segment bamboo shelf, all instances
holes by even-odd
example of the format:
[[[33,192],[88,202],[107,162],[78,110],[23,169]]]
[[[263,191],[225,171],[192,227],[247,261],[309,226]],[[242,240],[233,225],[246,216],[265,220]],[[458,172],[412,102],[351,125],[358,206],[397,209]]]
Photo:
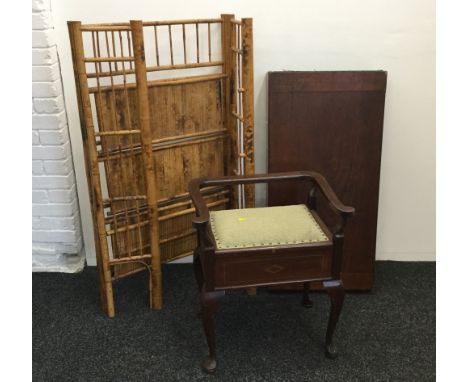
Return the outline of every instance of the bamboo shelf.
[[[83,24],[77,20],[68,22],[89,191],[93,219],[102,308],[109,317],[114,317],[113,281],[146,269],[149,273],[150,306],[154,309],[162,309],[161,264],[192,254],[196,244],[196,235],[192,225],[194,210],[186,190],[191,178],[254,173],[253,68],[252,19],[235,20],[234,15],[221,15],[221,18],[166,21],[132,21],[125,23]],[[210,188],[203,191],[211,209],[254,207],[255,201],[254,187],[247,186],[237,189]]]

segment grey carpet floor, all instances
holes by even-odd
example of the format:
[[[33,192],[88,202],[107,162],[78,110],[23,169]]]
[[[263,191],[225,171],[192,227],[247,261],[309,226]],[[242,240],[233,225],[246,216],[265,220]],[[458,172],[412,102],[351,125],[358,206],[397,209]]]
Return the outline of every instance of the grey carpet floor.
[[[301,295],[293,293],[273,293],[260,289],[257,296],[250,297],[242,293],[233,293],[226,296],[217,315],[218,355],[218,369],[215,376],[207,376],[200,371],[199,363],[207,351],[198,312],[197,292],[191,265],[169,265],[164,267],[164,309],[152,312],[147,306],[147,275],[139,274],[115,283],[116,318],[108,319],[100,312],[96,269],[89,267],[79,274],[33,273],[33,381],[40,381],[336,381],[435,381],[435,263],[377,262],[375,287],[371,293],[351,293],[347,294],[335,337],[341,355],[333,361],[325,358],[323,348],[329,305],[326,293],[311,293],[315,304],[310,310],[300,306]]]

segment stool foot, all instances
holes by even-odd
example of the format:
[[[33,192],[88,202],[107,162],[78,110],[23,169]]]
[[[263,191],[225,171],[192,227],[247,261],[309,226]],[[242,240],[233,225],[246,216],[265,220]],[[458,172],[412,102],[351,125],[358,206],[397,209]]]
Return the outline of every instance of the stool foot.
[[[216,370],[217,362],[215,358],[210,356],[209,356],[205,358],[205,359],[202,363],[202,369],[205,373],[210,374],[214,374]]]
[[[325,346],[325,353],[326,357],[330,359],[334,359],[337,358],[338,354],[336,347],[332,344]]]

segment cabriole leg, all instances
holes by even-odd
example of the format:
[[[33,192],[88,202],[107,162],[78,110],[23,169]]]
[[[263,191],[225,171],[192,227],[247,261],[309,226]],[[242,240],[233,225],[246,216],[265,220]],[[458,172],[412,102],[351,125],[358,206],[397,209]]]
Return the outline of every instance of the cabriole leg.
[[[209,350],[209,354],[202,363],[202,370],[210,374],[215,372],[217,364],[216,357],[216,349],[215,324],[214,315],[218,307],[219,299],[225,293],[222,291],[206,292],[203,286],[201,293],[201,313],[204,330]]]
[[[330,313],[326,335],[325,353],[328,358],[336,358],[337,352],[332,340],[336,325],[337,324],[342,307],[344,299],[345,293],[341,280],[323,281],[323,287],[327,292],[329,296],[331,304],[331,308]]]

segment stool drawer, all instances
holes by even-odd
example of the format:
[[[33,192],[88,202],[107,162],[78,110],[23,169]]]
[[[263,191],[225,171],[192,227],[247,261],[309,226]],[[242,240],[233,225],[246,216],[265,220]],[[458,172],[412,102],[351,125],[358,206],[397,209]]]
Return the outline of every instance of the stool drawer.
[[[274,255],[262,256],[246,259],[245,257],[231,259],[227,256],[222,259],[216,259],[216,278],[215,283],[216,287],[232,287],[250,285],[266,285],[275,283],[328,277],[331,273],[331,253],[322,254],[289,254],[286,256],[276,256]]]

